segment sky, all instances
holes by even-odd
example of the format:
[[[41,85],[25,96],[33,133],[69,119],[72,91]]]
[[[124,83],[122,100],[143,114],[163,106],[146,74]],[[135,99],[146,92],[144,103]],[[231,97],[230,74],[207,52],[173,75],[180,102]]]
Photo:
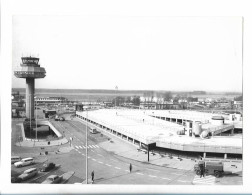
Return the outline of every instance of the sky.
[[[115,16],[26,16],[15,15],[12,22],[13,31],[12,38],[13,69],[21,64],[21,56],[39,56],[41,66],[45,68],[47,73],[45,78],[36,80],[35,88],[78,89],[114,89],[117,85],[119,90],[156,90],[189,91],[197,90],[210,91],[227,91],[242,92],[242,17],[137,17]],[[12,75],[12,87],[25,87],[25,79],[19,79]]]

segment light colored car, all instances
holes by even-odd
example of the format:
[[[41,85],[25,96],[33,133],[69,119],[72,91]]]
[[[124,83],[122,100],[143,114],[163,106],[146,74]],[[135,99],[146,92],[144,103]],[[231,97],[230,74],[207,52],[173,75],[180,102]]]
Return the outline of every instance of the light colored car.
[[[37,175],[38,171],[37,168],[32,168],[25,170],[22,174],[17,177],[19,178],[23,181],[33,177],[36,175]]]
[[[62,181],[63,177],[61,176],[55,175],[51,175],[43,182],[41,183],[44,184],[51,184],[60,183]]]
[[[16,167],[20,167],[34,164],[35,163],[33,158],[29,157],[30,158],[25,158],[18,162],[14,163],[15,168]]]
[[[21,157],[19,156],[11,156],[11,164],[13,164],[20,161],[21,159]]]

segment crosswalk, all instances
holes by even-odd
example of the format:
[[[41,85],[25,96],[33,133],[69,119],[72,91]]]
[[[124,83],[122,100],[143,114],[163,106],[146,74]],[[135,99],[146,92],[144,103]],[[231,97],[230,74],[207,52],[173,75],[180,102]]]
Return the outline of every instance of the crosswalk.
[[[73,146],[77,149],[86,149],[86,146],[82,145],[83,146],[80,145],[78,146]],[[92,149],[96,148],[100,148],[99,147],[98,145],[88,145],[87,148],[94,148]]]
[[[210,175],[203,177],[200,178],[200,176],[196,175],[192,183],[195,185],[214,185],[216,180],[216,178],[214,176]]]

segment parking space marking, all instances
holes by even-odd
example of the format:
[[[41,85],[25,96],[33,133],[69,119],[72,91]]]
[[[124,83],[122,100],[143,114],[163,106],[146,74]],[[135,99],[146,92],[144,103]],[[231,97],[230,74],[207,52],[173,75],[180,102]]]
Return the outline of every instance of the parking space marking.
[[[83,149],[80,145],[79,148]]]
[[[129,170],[125,170],[127,172],[131,172]]]
[[[143,175],[145,174],[139,173],[135,173],[139,175]]]
[[[103,164],[103,162],[99,161],[98,162],[98,163]]]
[[[106,164],[104,165],[110,166],[112,165]]]
[[[91,160],[96,161],[96,159],[93,159]]]
[[[96,154],[103,157],[104,157],[104,156],[100,154]]]
[[[158,176],[151,175],[147,175],[150,177],[156,177]]]
[[[114,168],[119,169],[120,169],[122,168],[116,167]]]
[[[111,159],[109,160],[114,160],[112,161],[119,162],[117,160]]]
[[[80,148],[78,146],[74,146],[78,149]]]
[[[94,148],[90,145],[89,146],[90,148]]]

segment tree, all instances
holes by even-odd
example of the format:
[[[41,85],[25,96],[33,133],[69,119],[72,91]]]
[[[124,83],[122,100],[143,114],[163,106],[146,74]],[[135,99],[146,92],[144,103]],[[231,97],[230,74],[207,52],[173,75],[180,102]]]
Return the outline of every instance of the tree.
[[[243,99],[243,95],[240,96],[236,97],[233,99],[236,101],[242,101]]]
[[[163,96],[164,97],[164,101],[165,101],[169,102],[172,98],[172,94],[169,90],[168,92],[165,92]]]
[[[140,97],[138,96],[134,96],[132,100],[133,105],[139,106],[140,104]]]

